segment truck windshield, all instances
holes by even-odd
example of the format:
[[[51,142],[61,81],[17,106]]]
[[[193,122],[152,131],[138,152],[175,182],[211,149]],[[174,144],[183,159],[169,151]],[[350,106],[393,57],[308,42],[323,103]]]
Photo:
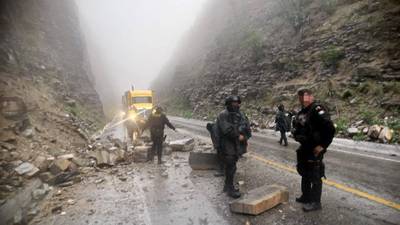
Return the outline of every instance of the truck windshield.
[[[152,103],[152,97],[146,97],[140,96],[142,97],[133,97],[132,100],[132,104],[141,103]]]

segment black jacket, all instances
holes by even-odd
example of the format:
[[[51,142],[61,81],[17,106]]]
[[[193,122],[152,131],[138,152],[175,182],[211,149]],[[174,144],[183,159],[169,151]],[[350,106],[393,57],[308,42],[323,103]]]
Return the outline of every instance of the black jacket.
[[[243,154],[247,151],[247,140],[251,137],[251,133],[250,124],[247,117],[243,113],[239,112],[229,112],[228,110],[224,110],[218,115],[216,123],[218,130],[219,143],[217,145],[220,149],[221,153],[228,155],[234,155],[239,156]],[[243,135],[246,140],[242,142],[239,141],[239,135]]]
[[[299,111],[295,119],[294,124],[293,135],[296,141],[298,141],[301,145],[301,149],[306,149],[311,154],[314,148],[319,145],[323,147],[326,150],[331,143],[333,139],[335,132],[335,128],[332,121],[331,121],[329,113],[326,107],[319,103],[315,102]]]
[[[165,114],[161,113],[162,114],[151,114],[146,122],[143,127],[143,130],[149,128],[152,137],[157,137],[162,138],[164,135],[164,131],[165,125],[166,125],[173,130],[175,130],[175,128],[170,122]]]
[[[280,109],[277,113],[275,118],[276,128],[277,131],[285,131],[285,132],[290,130],[288,122],[288,117],[287,119],[286,112],[284,111],[280,111]]]

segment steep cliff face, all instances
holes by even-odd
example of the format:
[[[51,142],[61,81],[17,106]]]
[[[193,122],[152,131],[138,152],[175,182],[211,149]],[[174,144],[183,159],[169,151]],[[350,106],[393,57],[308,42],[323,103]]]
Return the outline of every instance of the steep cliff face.
[[[400,5],[398,1],[345,0],[248,0],[223,0],[209,2],[203,14],[187,36],[175,56],[160,75],[160,80],[153,85],[160,95],[163,103],[172,111],[190,116],[211,118],[222,106],[223,99],[229,94],[238,94],[245,99],[245,109],[252,118],[260,123],[264,123],[272,119],[275,105],[283,102],[289,110],[297,106],[296,92],[297,88],[308,87],[314,90],[318,98],[328,104],[335,120],[340,120],[348,126],[353,122],[362,119],[366,123],[380,122],[386,117],[393,121],[399,116],[400,96],[399,90],[400,70]],[[380,119],[372,121],[372,116]],[[399,130],[398,122],[394,127]]]
[[[53,97],[62,102],[73,99],[79,104],[83,106],[100,119],[102,116],[102,106],[97,94],[93,86],[93,82],[86,54],[85,44],[79,28],[79,22],[76,13],[76,8],[73,1],[64,0],[60,1],[42,0],[17,1],[1,0],[0,4],[0,28],[1,32],[0,37],[0,71],[3,78],[8,77],[12,80],[21,79],[30,79],[33,83],[38,82],[44,82],[51,89]],[[1,94],[4,96],[11,95],[3,90]]]
[[[80,30],[74,2],[69,0],[0,0],[0,152],[0,200],[11,197],[14,193],[28,182],[26,176],[18,175],[15,168],[23,162],[33,164],[40,169],[45,161],[39,159],[50,159],[66,153],[73,153],[77,155],[84,149],[91,134],[100,127],[104,119],[101,102],[94,88],[83,39]],[[37,168],[28,167],[32,169],[29,178],[39,174]],[[41,172],[45,172],[48,167],[44,166]]]

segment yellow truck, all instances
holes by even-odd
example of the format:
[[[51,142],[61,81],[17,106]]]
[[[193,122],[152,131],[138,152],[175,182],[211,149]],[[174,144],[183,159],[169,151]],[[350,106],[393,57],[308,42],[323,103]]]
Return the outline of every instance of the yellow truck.
[[[154,92],[151,90],[137,90],[131,89],[133,90],[126,91],[122,99],[122,104],[124,109],[125,117],[125,126],[127,130],[127,134],[129,138],[131,138],[133,143],[135,143],[141,132],[141,128],[151,113],[154,106]]]

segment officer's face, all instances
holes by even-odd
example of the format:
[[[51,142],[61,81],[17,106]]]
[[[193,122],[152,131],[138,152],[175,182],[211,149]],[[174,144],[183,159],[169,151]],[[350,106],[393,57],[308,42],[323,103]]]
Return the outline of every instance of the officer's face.
[[[312,103],[313,101],[313,96],[307,93],[304,93],[303,96],[300,96],[299,94],[299,100],[300,104],[304,107],[306,107]]]
[[[232,107],[235,108],[240,108],[240,103],[238,102],[232,102]]]

